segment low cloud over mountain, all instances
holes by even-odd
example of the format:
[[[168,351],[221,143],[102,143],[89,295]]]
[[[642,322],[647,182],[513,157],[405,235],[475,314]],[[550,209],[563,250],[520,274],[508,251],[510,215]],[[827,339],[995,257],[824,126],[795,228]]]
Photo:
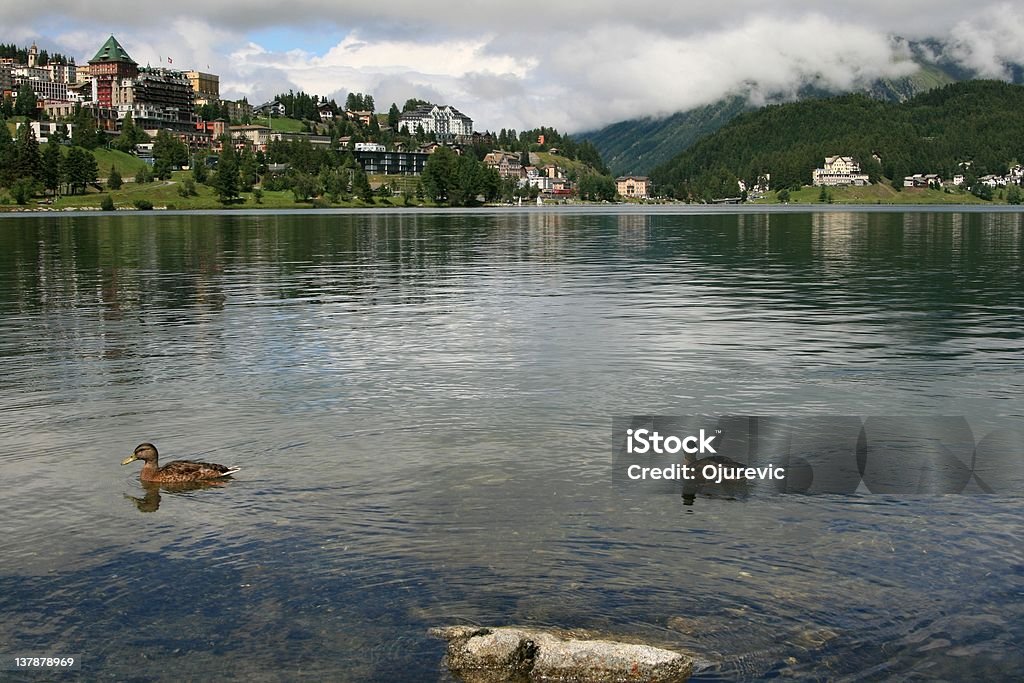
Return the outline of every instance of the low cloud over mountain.
[[[690,3],[638,0],[629,4],[568,0],[558,3],[521,0],[514,3],[416,2],[405,0],[374,4],[338,3],[332,0],[250,0],[154,2],[91,4],[59,0],[46,3],[21,3],[5,10],[6,41],[40,40],[40,44],[87,60],[111,30],[139,63],[159,64],[171,56],[175,66],[219,72],[225,96],[262,100],[287,87],[339,98],[351,90],[373,94],[379,108],[414,97],[450,102],[473,117],[478,128],[529,127],[543,123],[569,131],[591,129],[618,120],[687,110],[739,92],[755,100],[790,95],[807,86],[831,90],[855,89],[876,79],[901,77],[915,71],[909,41],[931,39],[928,58],[950,61],[979,76],[1007,78],[1011,65],[1024,63],[1024,9],[1018,4],[984,1],[973,3],[867,0],[837,8],[811,0],[783,0],[773,3],[731,0],[695,7]]]

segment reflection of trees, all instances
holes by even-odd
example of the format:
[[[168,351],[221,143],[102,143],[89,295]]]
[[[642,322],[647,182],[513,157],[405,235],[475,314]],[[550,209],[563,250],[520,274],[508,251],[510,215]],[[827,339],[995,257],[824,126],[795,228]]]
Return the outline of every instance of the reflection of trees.
[[[474,296],[471,285],[514,262],[533,261],[552,274],[571,262],[587,262],[591,271],[619,275],[622,262],[685,265],[689,280],[712,282],[755,306],[766,291],[775,303],[805,306],[886,305],[915,310],[995,303],[1019,282],[1022,218],[1018,213],[974,213],[830,212],[799,214],[620,214],[539,212],[361,213],[325,214],[38,218],[10,220],[0,232],[0,308],[5,312],[59,313],[57,317],[42,316],[54,337],[77,337],[82,324],[97,317],[104,359],[132,356],[146,325],[191,327],[234,306],[266,305],[294,299],[295,303],[410,304]],[[198,352],[202,352],[203,336],[218,333],[199,326]]]

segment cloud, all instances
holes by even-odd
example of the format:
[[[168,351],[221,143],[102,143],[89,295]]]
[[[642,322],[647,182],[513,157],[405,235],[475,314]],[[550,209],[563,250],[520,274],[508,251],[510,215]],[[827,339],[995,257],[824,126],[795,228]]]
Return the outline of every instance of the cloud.
[[[953,27],[948,45],[943,56],[972,70],[983,76],[993,78],[1008,78],[1008,64],[1024,64],[1024,16],[1018,8],[1004,3],[977,15],[974,19],[961,21]]]
[[[661,0],[635,0],[631,3],[522,0],[493,7],[450,0],[394,0],[388,3],[339,3],[334,0],[224,0],[177,0],[173,3],[135,2],[130,12],[113,3],[85,5],[69,0],[18,4],[8,15],[8,35],[20,40],[38,36],[39,42],[87,60],[111,29],[140,64],[173,56],[175,65],[220,73],[223,93],[259,101],[289,88],[338,98],[351,91],[373,94],[380,110],[413,96],[454,105],[475,119],[477,129],[524,128],[547,124],[573,132],[639,116],[670,114],[738,93],[757,101],[791,96],[806,85],[837,91],[856,89],[879,77],[898,77],[914,71],[905,39],[936,38],[942,56],[985,76],[1007,77],[1007,63],[1024,63],[1024,10],[1002,1],[973,3],[873,0],[835,6],[809,0],[780,0],[769,5],[751,0],[722,0],[716,3],[666,3]]]

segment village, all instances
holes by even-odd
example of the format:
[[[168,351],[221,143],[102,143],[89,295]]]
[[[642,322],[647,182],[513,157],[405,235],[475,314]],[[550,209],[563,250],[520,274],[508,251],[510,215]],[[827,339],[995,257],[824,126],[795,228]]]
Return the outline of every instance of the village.
[[[458,155],[483,149],[481,163],[515,186],[519,200],[566,201],[579,196],[580,164],[561,162],[561,149],[540,134],[526,151],[512,151],[499,146],[506,140],[492,133],[475,131],[472,118],[450,105],[411,100],[403,112],[375,113],[371,97],[349,96],[350,107],[313,95],[313,112],[302,120],[278,98],[253,107],[248,101],[221,98],[219,75],[202,71],[175,69],[171,57],[165,67],[139,66],[112,34],[85,65],[42,59],[35,43],[28,49],[24,63],[11,57],[0,59],[0,91],[12,112],[26,115],[14,126],[28,125],[38,143],[72,141],[76,136],[75,128],[87,119],[108,147],[128,131],[143,133],[136,144],[120,147],[152,165],[155,141],[159,135],[169,135],[188,148],[188,157],[174,167],[186,168],[197,160],[213,167],[228,140],[238,153],[248,152],[267,160],[274,143],[298,143],[315,149],[347,151],[375,184],[402,187],[408,184],[384,179],[421,176],[431,155],[443,146]],[[653,196],[653,185],[648,177],[631,175],[615,178],[613,189],[605,193],[607,199],[645,200]],[[285,172],[289,164],[271,161],[264,166],[268,172]]]

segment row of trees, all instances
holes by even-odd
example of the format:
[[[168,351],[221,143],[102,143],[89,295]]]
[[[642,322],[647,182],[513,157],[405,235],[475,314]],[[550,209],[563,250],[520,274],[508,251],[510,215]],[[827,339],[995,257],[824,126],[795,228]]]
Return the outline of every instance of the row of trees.
[[[29,48],[25,47],[21,47],[13,43],[6,44],[0,43],[0,58],[14,59],[18,64],[28,64],[28,58]],[[37,61],[38,66],[44,66],[51,63],[56,64],[75,64],[74,58],[69,58],[60,53],[50,53],[45,49],[38,50]]]
[[[6,133],[7,123],[0,118],[0,186],[9,187],[16,202],[23,205],[33,196],[45,190],[55,195],[65,192],[73,194],[84,192],[88,184],[95,183],[99,175],[95,158],[89,151],[79,146],[66,147],[51,143],[41,150],[32,128],[26,124],[21,125],[13,141]]]
[[[860,94],[770,106],[740,116],[651,173],[654,181],[680,198],[707,199],[736,196],[740,178],[751,185],[760,174],[771,173],[773,187],[798,188],[811,182],[811,170],[820,166],[826,156],[841,154],[856,157],[872,183],[886,177],[902,188],[902,177],[916,173],[938,173],[949,179],[965,161],[971,161],[970,171],[979,176],[989,173],[1005,174],[1009,160],[1024,160],[1024,140],[1008,132],[1024,128],[1024,87],[993,81],[970,81],[949,85],[898,104],[879,101]]]

